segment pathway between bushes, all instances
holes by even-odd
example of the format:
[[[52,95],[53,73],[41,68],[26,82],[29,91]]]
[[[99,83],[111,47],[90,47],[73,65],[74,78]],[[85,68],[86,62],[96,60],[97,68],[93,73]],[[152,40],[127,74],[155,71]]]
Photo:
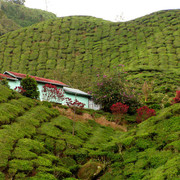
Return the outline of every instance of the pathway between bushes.
[[[125,126],[119,125],[114,122],[111,122],[107,120],[104,116],[102,116],[98,118],[93,118],[90,114],[86,113],[84,113],[81,115],[74,114],[74,112],[70,109],[66,109],[68,110],[61,108],[60,109],[57,105],[56,107],[53,107],[59,110],[57,111],[61,112],[59,113],[66,116],[70,119],[77,121],[79,120],[82,121],[87,122],[87,120],[96,120],[94,121],[103,126],[105,126],[110,127],[114,129],[119,130],[126,132],[127,132],[127,127]]]

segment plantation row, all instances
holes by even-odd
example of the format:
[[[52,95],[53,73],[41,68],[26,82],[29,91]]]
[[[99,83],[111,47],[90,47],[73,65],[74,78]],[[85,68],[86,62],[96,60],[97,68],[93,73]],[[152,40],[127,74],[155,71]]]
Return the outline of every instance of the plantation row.
[[[135,128],[126,133],[111,129],[113,128],[101,126],[93,120],[87,120],[87,122],[78,121],[74,122],[68,118],[59,114],[59,110],[48,107],[50,104],[37,101],[24,97],[14,91],[8,89],[0,84],[0,170],[0,179],[26,179],[30,180],[47,179],[65,179],[69,177],[72,179],[90,179],[97,178],[102,180],[111,179],[141,179],[145,180],[152,179],[176,179],[179,175],[179,131],[180,123],[179,119],[180,105],[179,103],[164,109],[155,116],[147,120],[140,124]],[[73,125],[75,130],[74,137],[72,134]]]
[[[2,1],[1,8],[2,12],[8,17],[8,19],[12,20],[16,26],[23,27],[32,26],[30,25],[35,24],[45,20],[51,19],[55,19],[56,17],[56,15],[50,12],[45,11],[38,9],[34,9],[28,8],[23,5],[15,4],[17,3],[6,2]]]
[[[113,71],[113,67],[119,64],[119,63],[124,64],[127,70],[149,69],[158,70],[170,70],[179,68],[180,48],[180,39],[179,18],[180,10],[171,10],[169,11],[162,11],[128,22],[114,23],[91,17],[68,17],[60,18],[57,20],[51,20],[26,28],[18,30],[1,37],[0,42],[1,47],[0,52],[1,71],[10,70],[21,72],[44,77],[52,78],[54,69],[61,71],[68,71],[68,73],[82,73],[91,75],[95,73],[101,68],[102,73],[106,68],[106,71]]]

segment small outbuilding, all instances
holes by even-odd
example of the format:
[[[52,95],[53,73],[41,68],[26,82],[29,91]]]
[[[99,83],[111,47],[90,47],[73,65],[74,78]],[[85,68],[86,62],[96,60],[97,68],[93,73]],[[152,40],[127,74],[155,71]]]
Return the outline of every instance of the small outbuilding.
[[[91,95],[78,89],[70,88],[65,84],[62,82],[55,80],[48,79],[29,75],[30,77],[35,79],[37,81],[39,93],[40,93],[39,99],[42,101],[43,99],[43,92],[42,94],[43,86],[46,84],[50,84],[56,86],[57,89],[62,89],[62,90],[64,93],[65,98],[71,98],[73,102],[76,99],[80,102],[85,104],[84,108],[95,109],[93,110],[98,110],[100,109],[100,105],[97,105],[93,102],[92,97]],[[0,74],[0,77],[5,78],[6,78],[11,89],[14,89],[20,85],[21,80],[27,76],[26,74],[18,73],[10,71],[6,71],[2,74]],[[66,104],[66,102],[65,101],[59,102],[55,101],[57,103]],[[54,103],[54,100],[52,100],[53,101]]]

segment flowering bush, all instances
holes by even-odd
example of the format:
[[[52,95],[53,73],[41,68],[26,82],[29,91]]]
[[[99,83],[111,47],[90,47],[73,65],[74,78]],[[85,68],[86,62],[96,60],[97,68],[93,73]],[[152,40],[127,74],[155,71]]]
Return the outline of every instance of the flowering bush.
[[[121,103],[122,102],[117,102],[117,103],[112,105],[111,108],[110,108],[113,114],[123,114],[127,113],[129,106],[126,105]]]
[[[19,86],[15,87],[14,91],[15,90],[21,94],[22,94],[27,90],[25,90],[20,86]]]
[[[84,108],[85,104],[80,102],[76,99],[75,98],[75,102],[74,100],[73,102],[71,98],[66,98],[66,104],[70,107],[74,109],[75,108]]]
[[[85,104],[80,102],[79,102],[76,98],[73,102],[71,98],[66,98],[66,103],[72,110],[73,108],[74,114],[80,114],[82,113],[78,113],[78,110],[82,109],[83,107],[84,109]],[[74,117],[73,126],[72,134],[74,137],[75,129],[75,119]]]
[[[94,98],[95,103],[100,104],[101,104],[103,110],[106,111],[110,111],[110,107],[115,103],[117,102],[121,102],[129,106],[128,113],[133,114],[135,113],[138,106],[140,105],[138,100],[137,99],[137,95],[135,95],[136,92],[132,90],[132,89],[128,83],[125,79],[123,74],[121,73],[117,73],[111,76],[105,75],[97,75],[98,79],[98,80],[93,87],[92,92],[93,100]]]
[[[179,103],[180,103],[180,91],[176,91],[176,97],[174,99],[173,97],[172,104]]]
[[[144,106],[138,109],[137,110],[137,115],[136,119],[137,123],[140,123],[145,120],[151,117],[151,116],[155,116],[156,114],[155,110],[154,109],[150,109],[146,106]]]
[[[112,112],[116,117],[116,123],[119,124],[123,117],[123,115],[127,113],[129,106],[121,103],[122,102],[117,102],[117,103],[112,105],[110,108]]]
[[[64,93],[62,89],[56,89],[58,88],[54,85],[50,84],[45,84],[43,87],[42,91],[43,99],[43,100],[48,101],[56,100],[59,101],[63,101],[64,99]]]

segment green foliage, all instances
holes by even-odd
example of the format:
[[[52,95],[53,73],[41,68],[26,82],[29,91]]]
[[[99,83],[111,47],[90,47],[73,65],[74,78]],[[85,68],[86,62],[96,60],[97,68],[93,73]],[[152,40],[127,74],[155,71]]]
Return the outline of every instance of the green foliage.
[[[143,122],[128,132],[127,133],[116,131],[109,127],[105,127],[98,124],[93,120],[88,120],[87,122],[75,121],[75,133],[73,137],[72,132],[73,121],[59,114],[58,110],[43,105],[32,99],[27,98],[11,90],[4,86],[0,87],[0,91],[5,94],[0,104],[0,118],[3,117],[9,119],[7,122],[0,126],[0,167],[2,171],[0,174],[0,178],[4,179],[6,177],[17,179],[69,179],[76,176],[90,178],[112,179],[174,179],[178,178],[179,166],[179,126],[180,128],[179,114],[180,104],[178,103],[159,111],[157,115]],[[95,113],[103,114],[102,110]],[[94,114],[94,111],[89,112]]]
[[[98,175],[103,169],[103,165],[99,163],[95,162],[89,162],[84,165],[82,167],[79,171],[78,173],[78,177],[81,179],[92,179]]]
[[[12,175],[17,174],[15,173],[19,170],[20,171],[25,171],[29,172],[33,170],[33,163],[31,161],[25,160],[14,159],[10,161],[9,164],[9,174]]]
[[[136,108],[140,105],[135,95],[135,92],[130,92],[130,87],[126,81],[125,81],[123,72],[114,73],[114,75],[109,77],[109,76],[104,75],[102,79],[102,77],[100,77],[100,80],[94,85],[92,94],[95,102],[102,105],[102,109],[106,111],[110,111],[110,107],[114,104],[118,102],[120,102],[129,106],[130,107],[128,112],[131,113],[135,113]]]
[[[39,22],[50,19],[55,19],[56,17],[56,15],[52,13],[49,12],[36,9],[31,9],[26,7],[22,5],[24,2],[24,0],[16,0],[15,3],[6,2],[2,2],[2,10],[6,15],[9,19],[16,23],[16,26],[27,27],[25,26],[30,26]]]
[[[31,77],[27,75],[26,78],[25,78],[21,80],[21,84],[22,88],[26,91],[22,93],[24,94],[22,95],[26,95],[24,96],[32,98],[34,99],[37,99],[39,97],[39,93],[37,85],[37,81],[33,78],[31,78]]]
[[[121,64],[125,65],[124,70],[129,73],[127,77],[128,83],[133,82],[137,86],[133,89],[138,89],[141,94],[142,86],[145,80],[148,84],[153,81],[153,89],[150,101],[156,101],[156,93],[167,93],[169,98],[173,97],[172,93],[178,88],[179,71],[178,58],[180,53],[178,44],[179,26],[179,16],[180,10],[174,10],[160,11],[132,21],[116,23],[86,16],[65,17],[57,19],[45,21],[27,28],[12,32],[0,38],[0,47],[1,45],[0,55],[1,71],[9,70],[50,78],[57,79],[72,86],[86,91],[90,90],[89,85],[98,80],[96,76],[98,72],[112,75],[115,70],[114,66]],[[5,2],[7,11],[14,15],[10,16],[16,19],[18,23],[22,25],[41,20],[41,19],[36,9],[29,13],[29,9],[16,4],[12,5]],[[163,108],[167,101],[162,103],[163,97],[159,100],[158,104]],[[31,18],[26,18],[28,14]],[[21,15],[23,18],[19,20]],[[164,31],[162,34],[162,27]]]

